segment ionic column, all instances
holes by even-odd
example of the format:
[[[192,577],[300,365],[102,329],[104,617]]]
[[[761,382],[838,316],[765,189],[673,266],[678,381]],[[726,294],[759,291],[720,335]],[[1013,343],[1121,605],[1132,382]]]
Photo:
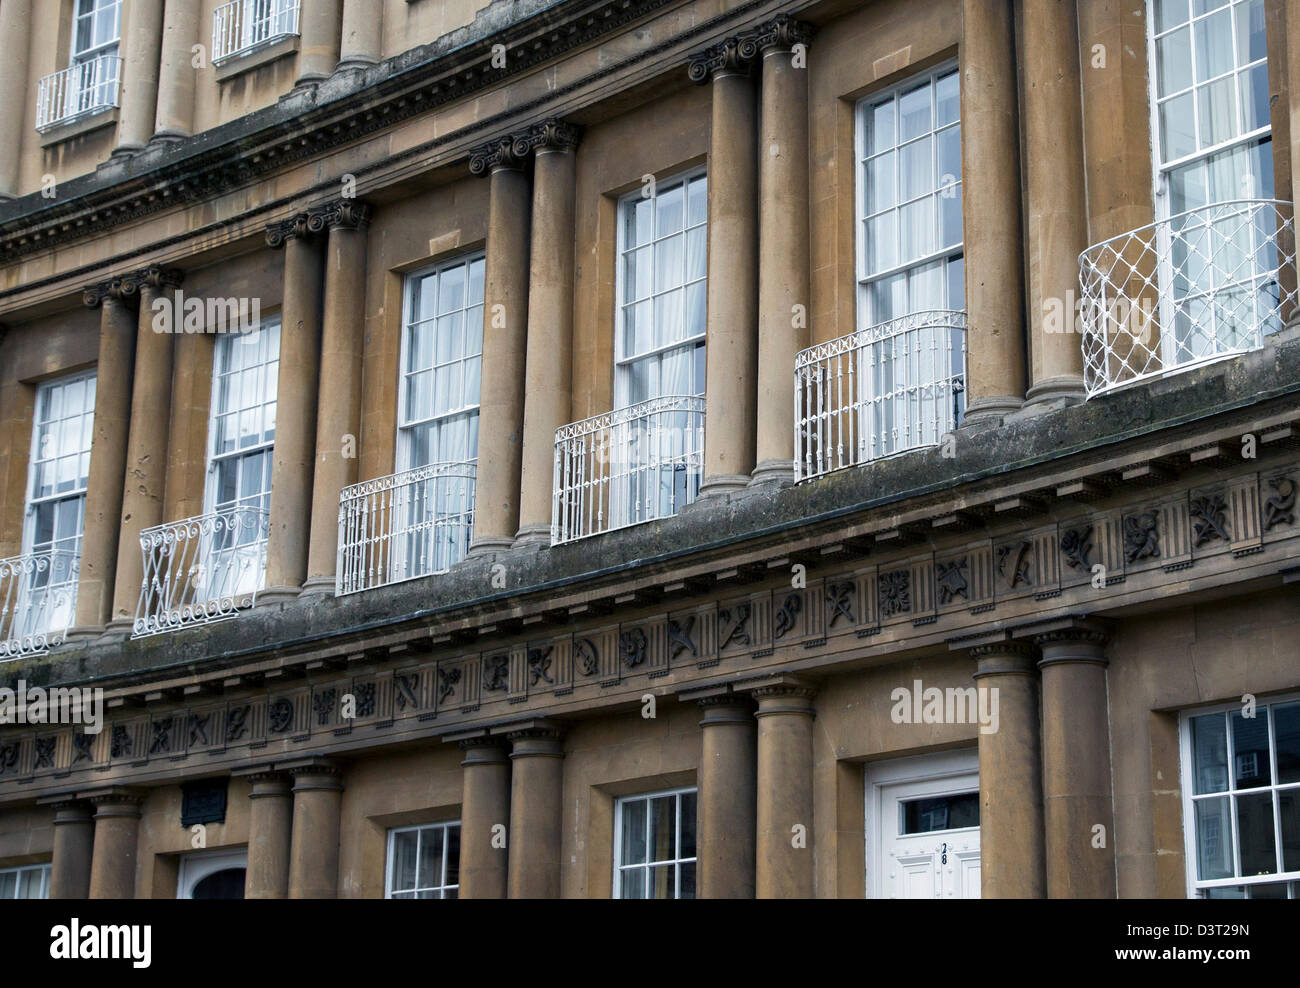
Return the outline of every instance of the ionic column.
[[[813,832],[813,765],[812,732],[814,713],[812,701],[815,691],[810,683],[791,676],[781,676],[779,680],[751,690],[757,701],[757,844],[755,889],[757,898],[811,898],[814,893],[814,858],[811,843]]]
[[[288,896],[289,886],[294,795],[290,779],[286,775],[262,769],[234,775],[246,774],[251,784],[249,819],[248,860],[246,874],[245,899],[284,899]]]
[[[1102,630],[1086,623],[1070,621],[1066,626],[1034,637],[1041,651],[1043,784],[1045,804],[1046,888],[1050,898],[1113,898],[1116,894],[1112,788],[1106,667]]]
[[[117,566],[111,627],[128,634],[132,626],[141,594],[143,578],[143,559],[139,536],[143,529],[163,523],[167,461],[159,441],[159,423],[169,420],[173,364],[173,333],[154,330],[154,301],[161,299],[170,304],[183,276],[179,270],[154,267],[137,274],[140,296],[125,477],[117,552]],[[179,325],[178,314],[173,313],[167,328]]]
[[[459,898],[504,899],[508,889],[508,840],[510,821],[511,765],[506,746],[501,739],[480,735],[458,739],[464,756],[460,846]]]
[[[298,56],[298,76],[294,86],[314,85],[327,78],[333,73],[339,62],[342,21],[340,0],[315,0],[300,5],[300,46]]]
[[[753,481],[793,482],[794,428],[794,367],[797,353],[809,345],[809,296],[808,75],[805,62],[796,63],[795,46],[805,46],[813,34],[811,26],[782,15],[760,30],[762,59],[759,159],[760,213],[756,464]]]
[[[549,544],[556,430],[570,421],[574,274],[575,198],[575,151],[579,136],[578,129],[561,121],[551,120],[530,129],[524,137],[535,155],[531,233],[527,343],[519,527],[515,544]]]
[[[300,215],[268,229],[268,244],[274,249],[284,246],[285,252],[277,405],[277,430],[274,449],[267,557],[266,588],[260,596],[267,601],[296,598],[306,580],[313,478],[320,357],[322,254],[318,239],[311,235],[324,228],[322,220]]]
[[[380,61],[382,50],[383,7],[370,0],[343,0],[342,15],[342,30],[339,69],[363,69]]]
[[[102,283],[83,293],[86,305],[101,308],[101,318],[91,459],[87,488],[77,594],[75,626],[69,636],[93,636],[102,632],[111,615],[116,579],[116,561],[123,495],[137,320],[136,313],[128,301],[139,287],[129,278]]]
[[[559,898],[561,885],[562,793],[564,752],[558,726],[546,721],[535,721],[509,730],[504,736],[511,742],[511,783],[507,890],[510,898]]]
[[[1033,381],[1027,393],[1027,404],[1080,401],[1084,397],[1082,339],[1074,332],[1074,301],[1079,290],[1079,254],[1088,246],[1082,139],[1083,134],[1077,12],[1074,0],[1022,0],[1025,137],[1027,152],[1025,167],[1029,284],[1028,297]],[[1047,318],[1051,313],[1063,314],[1063,319]]]
[[[92,899],[129,899],[135,896],[137,845],[141,795],[129,789],[115,788],[90,795],[90,802],[95,806],[93,848],[88,896]]]
[[[53,804],[55,815],[53,823],[53,853],[49,892],[50,899],[85,899],[89,896],[92,864],[92,852],[95,828],[92,807],[84,801],[64,799]]]
[[[293,778],[292,833],[289,856],[288,895],[290,899],[317,898],[336,898],[338,889],[340,814],[343,788],[338,767],[327,759],[317,758],[300,764],[284,766]]]
[[[123,57],[119,99],[120,106],[115,155],[130,154],[142,149],[152,137],[157,114],[163,17],[163,0],[133,0],[123,6],[121,50]]]
[[[966,344],[967,422],[996,419],[1021,407],[1025,384],[1025,350],[1022,313],[1023,303],[1020,167],[1014,32],[1011,0],[962,0],[963,26],[960,47],[960,83],[965,292],[968,324]]]
[[[1024,642],[1001,641],[968,649],[977,666],[974,673],[977,689],[991,693],[987,707],[982,702],[981,709],[997,710],[997,721],[988,732],[981,725],[978,740],[981,847],[981,897],[986,898],[1042,898],[1046,895],[1043,797],[1039,726],[1038,678],[1033,647]]]
[[[157,109],[154,128],[154,141],[176,141],[192,135],[193,130],[195,85],[197,72],[193,65],[193,48],[200,36],[200,0],[166,0],[162,26],[161,56],[159,64]]]
[[[365,311],[367,206],[359,201],[342,199],[324,208],[322,214],[329,227],[326,261],[324,316],[320,352],[320,375],[316,421],[314,472],[308,566],[304,593],[334,593],[338,548],[340,491],[357,480],[356,443],[359,436]],[[350,436],[350,456],[343,455]]]
[[[32,0],[3,0],[0,4],[0,38],[4,39],[5,57],[0,60],[0,201],[16,197],[19,192],[20,167],[28,99],[27,85],[29,61],[30,31],[32,20]]]
[[[712,82],[712,116],[708,168],[708,253],[705,445],[701,496],[722,494],[747,486],[755,463],[758,326],[758,275],[757,130],[754,92],[748,63],[757,53],[757,44],[747,37],[729,39],[700,55],[690,64],[690,78],[697,83]]]
[[[473,152],[470,165],[473,175],[491,175],[485,274],[485,295],[482,370],[474,528],[470,556],[510,548],[519,529],[519,501],[521,476],[526,332],[528,321],[529,225],[530,206],[529,181],[522,168],[529,148],[505,136]]]
[[[701,730],[701,755],[698,785],[697,818],[698,893],[700,898],[753,898],[755,894],[756,772],[756,732],[752,701],[740,694],[721,693],[698,700],[702,709]]]

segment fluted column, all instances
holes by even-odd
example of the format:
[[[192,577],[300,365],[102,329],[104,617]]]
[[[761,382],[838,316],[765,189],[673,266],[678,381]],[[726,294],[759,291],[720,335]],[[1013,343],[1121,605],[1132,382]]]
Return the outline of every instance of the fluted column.
[[[325,225],[319,214],[295,217],[268,230],[268,242],[272,248],[285,247],[284,279],[277,402],[277,425],[273,457],[272,482],[267,553],[266,590],[259,595],[265,602],[295,598],[306,580],[315,449],[320,355],[322,260],[320,242],[315,236]]]
[[[137,849],[141,795],[130,789],[114,788],[88,796],[95,808],[93,849],[88,897],[92,899],[129,899],[135,896]]]
[[[471,173],[490,176],[488,229],[485,268],[485,291],[482,370],[474,528],[470,554],[492,553],[511,546],[519,528],[519,504],[522,458],[526,336],[528,318],[529,226],[530,205],[529,180],[523,169],[528,149],[506,136],[477,149],[471,157]]]
[[[292,899],[317,898],[323,899],[336,898],[338,889],[340,817],[343,787],[338,767],[326,759],[318,758],[300,764],[284,766],[293,778],[292,832],[289,857],[288,896]]]
[[[339,68],[362,69],[381,60],[382,51],[383,6],[375,4],[372,0],[343,0],[342,15],[342,31]]]
[[[1075,312],[1070,304],[1079,291],[1079,254],[1088,246],[1083,160],[1083,132],[1076,0],[1022,0],[1025,137],[1027,152],[1025,166],[1029,284],[1028,297],[1033,380],[1027,393],[1027,404],[1083,400],[1083,359],[1081,339],[1073,330]]]
[[[756,732],[752,701],[741,695],[724,692],[698,700],[702,709],[701,730],[701,756],[698,782],[697,823],[698,891],[701,898],[753,898],[755,894],[756,810]]]
[[[326,206],[322,214],[329,227],[324,294],[324,315],[322,332],[309,559],[304,593],[334,593],[341,489],[357,481],[357,443],[360,432],[362,365],[365,317],[367,205],[358,201],[345,199]]]
[[[1044,820],[1037,669],[1034,650],[1028,643],[1001,641],[968,649],[976,664],[975,687],[996,697],[996,709],[991,698],[981,709],[997,710],[997,723],[986,731],[982,725],[978,737],[981,849],[981,897],[986,898],[1044,898],[1045,892]]]
[[[139,287],[130,277],[103,283],[85,291],[85,303],[101,310],[92,450],[86,497],[76,607],[76,620],[70,636],[99,635],[110,618],[116,581],[116,563],[124,483],[137,321],[136,311],[129,302]]]
[[[66,799],[53,804],[55,815],[53,823],[53,853],[49,892],[50,899],[86,899],[89,895],[95,825],[92,806],[84,801]]]
[[[117,130],[117,143],[113,154],[133,153],[144,147],[153,135],[158,105],[160,59],[163,33],[163,0],[132,0],[123,6],[121,51],[123,59],[119,98],[120,113]]]
[[[812,34],[811,26],[783,15],[763,28],[760,44],[762,61],[760,125],[759,334],[755,481],[793,482],[794,428],[794,366],[797,353],[809,345],[808,313],[811,306],[809,293],[808,74],[805,62],[796,63],[794,47],[807,44]]]
[[[962,135],[964,270],[967,317],[967,422],[995,419],[1022,406],[1025,384],[1019,130],[1017,114],[1016,53],[1011,0],[963,0],[960,55]]]
[[[815,691],[810,683],[791,676],[781,676],[778,681],[762,685],[751,691],[757,700],[757,776],[756,825],[757,844],[755,889],[757,898],[810,898],[814,895],[813,806],[813,765],[812,732],[814,713],[812,701]]]
[[[0,60],[0,201],[18,196],[19,191],[20,168],[28,98],[27,84],[29,67],[30,32],[32,21],[32,0],[0,0],[0,38],[4,39],[4,58]]]
[[[1052,898],[1114,898],[1116,892],[1112,787],[1104,633],[1097,627],[1081,621],[1070,621],[1060,628],[1034,637],[1041,651],[1042,701],[1042,742],[1047,895]]]
[[[535,158],[532,214],[523,441],[521,466],[520,521],[516,544],[550,544],[555,431],[570,421],[574,276],[575,200],[575,151],[579,136],[577,128],[555,119],[532,128],[525,136]]]
[[[172,303],[174,289],[182,283],[181,271],[154,267],[137,274],[140,296],[125,475],[117,553],[117,566],[111,627],[129,633],[134,620],[142,588],[143,566],[140,536],[142,529],[163,523],[167,460],[159,436],[159,423],[169,420],[173,365],[173,333],[154,331],[155,300]],[[168,325],[179,323],[175,315]]]
[[[698,83],[710,82],[712,91],[711,137],[708,158],[708,259],[704,476],[700,491],[702,496],[721,494],[747,486],[755,463],[758,327],[758,273],[757,128],[754,89],[749,73],[750,62],[757,52],[757,43],[748,36],[730,39],[706,51],[690,64],[690,78]]]
[[[193,131],[196,70],[193,65],[193,48],[200,36],[200,0],[166,0],[163,17],[161,51],[158,75],[158,93],[154,132],[154,141],[175,141],[191,135]]]
[[[293,795],[290,777],[280,773],[260,769],[246,773],[233,773],[247,775],[251,788],[250,793],[248,853],[245,894],[246,899],[284,899],[288,896],[293,810]]]
[[[563,805],[563,749],[557,724],[540,720],[508,730],[505,736],[511,743],[511,783],[507,893],[510,898],[554,899],[560,897],[561,853]]]
[[[459,739],[459,745],[464,755],[460,847],[460,898],[500,899],[506,897],[508,888],[511,764],[502,739],[480,736]]]
[[[342,24],[341,0],[313,0],[309,3],[302,3],[300,10],[300,45],[298,57],[298,75],[295,86],[313,85],[323,80],[333,73],[339,62]]]

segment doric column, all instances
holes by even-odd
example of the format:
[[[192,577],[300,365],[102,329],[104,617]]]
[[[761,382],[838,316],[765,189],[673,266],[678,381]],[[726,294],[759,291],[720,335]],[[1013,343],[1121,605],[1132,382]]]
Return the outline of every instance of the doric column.
[[[125,475],[118,546],[113,611],[110,626],[130,633],[143,586],[143,560],[139,534],[144,528],[164,523],[166,461],[159,439],[159,423],[169,420],[173,365],[173,333],[154,331],[155,300],[174,301],[169,297],[182,282],[180,270],[153,267],[136,274],[140,296]],[[178,317],[174,314],[168,325],[178,325]]]
[[[296,216],[267,230],[268,244],[274,249],[284,246],[285,253],[277,403],[277,427],[273,457],[272,483],[267,554],[266,590],[261,598],[268,601],[296,598],[306,578],[312,496],[320,356],[322,253],[317,234],[325,227],[324,217],[317,213]]]
[[[284,899],[288,896],[293,808],[293,797],[290,778],[286,775],[263,768],[232,774],[246,776],[251,785],[249,816],[248,858],[246,876],[245,899]]]
[[[338,767],[326,758],[314,758],[298,764],[283,766],[293,777],[292,835],[289,855],[288,896],[292,899],[315,898],[336,898],[338,887],[340,819],[343,786]]]
[[[95,827],[92,807],[84,801],[65,798],[53,803],[55,815],[53,823],[53,854],[49,892],[50,899],[85,899],[89,896],[92,862],[92,851]]]
[[[163,0],[132,0],[123,6],[122,28],[124,32],[121,45],[123,60],[119,99],[120,113],[117,130],[117,143],[113,154],[132,154],[144,147],[153,135],[158,106],[160,58],[163,33]]]
[[[1042,680],[1042,742],[1047,894],[1052,898],[1113,898],[1116,894],[1112,786],[1104,635],[1100,628],[1085,621],[1066,619],[1060,626],[1034,636],[1043,656],[1039,662]]]
[[[782,15],[760,29],[759,42],[762,58],[760,129],[759,331],[755,481],[793,481],[794,430],[794,369],[797,352],[809,345],[808,312],[810,308],[809,285],[808,87],[806,62],[796,63],[795,46],[808,44],[813,32],[811,26]]]
[[[986,898],[1043,898],[1045,894],[1044,818],[1039,725],[1038,677],[1034,650],[1030,644],[1002,639],[968,648],[976,664],[974,675],[977,690],[988,691],[989,699],[979,709],[997,711],[997,722],[979,730],[978,741],[981,844],[981,897]]]
[[[757,40],[745,34],[715,45],[690,62],[689,77],[697,83],[712,82],[712,112],[708,170],[708,273],[707,300],[705,451],[701,496],[720,494],[747,486],[754,466],[758,323],[758,235],[756,106],[748,65],[757,53]]]
[[[530,183],[523,169],[528,148],[507,135],[479,148],[471,156],[470,169],[474,175],[491,175],[485,274],[485,292],[482,370],[474,528],[470,554],[491,553],[511,546],[519,527],[519,502],[521,471],[528,288]]]
[[[960,48],[962,138],[964,269],[967,316],[967,421],[997,418],[1022,406],[1025,385],[1020,174],[1015,45],[1011,0],[962,0],[963,27]]]
[[[310,3],[302,3],[300,9],[300,46],[298,56],[298,75],[295,86],[313,85],[327,78],[333,73],[339,62],[342,22],[340,0],[314,0]]]
[[[781,676],[752,690],[757,702],[757,773],[756,828],[757,842],[755,892],[758,898],[810,898],[814,895],[813,819],[813,766],[812,729],[814,716],[812,684],[793,676]]]
[[[560,894],[562,819],[563,750],[558,725],[548,721],[539,720],[509,727],[504,735],[511,744],[511,782],[507,895],[511,898],[558,898]]]
[[[69,636],[99,635],[110,618],[116,581],[116,562],[123,493],[137,323],[136,311],[128,301],[139,289],[133,278],[118,278],[86,290],[83,297],[88,306],[101,308],[101,318],[91,461],[87,486],[77,596],[75,626]]]
[[[158,76],[158,95],[154,134],[154,141],[175,141],[191,135],[193,130],[196,71],[193,65],[193,48],[200,36],[200,0],[166,0],[162,26],[162,42]]]
[[[339,68],[344,69],[363,69],[380,61],[382,50],[383,5],[377,5],[371,0],[343,0],[342,15],[342,31]]]
[[[511,769],[506,747],[502,739],[479,734],[457,740],[464,755],[460,847],[460,898],[502,899],[507,895],[508,881]]]
[[[535,157],[531,235],[527,343],[519,527],[516,543],[549,544],[556,430],[570,421],[574,274],[575,197],[575,151],[579,136],[579,129],[556,119],[531,128],[523,137]]]
[[[28,100],[27,84],[29,61],[30,32],[32,21],[32,0],[1,0],[0,5],[0,38],[4,39],[5,57],[0,60],[0,201],[17,196],[19,190],[20,168]]]
[[[756,769],[756,732],[752,701],[739,694],[723,692],[701,698],[701,753],[698,786],[697,817],[698,893],[701,898],[753,898],[755,894]]]
[[[362,365],[365,314],[367,205],[359,201],[343,199],[324,207],[320,214],[329,227],[326,261],[324,316],[320,352],[320,369],[309,555],[305,592],[334,593],[341,489],[357,481],[357,444],[360,428]],[[345,442],[351,445],[345,456]]]
[[[1070,304],[1079,291],[1079,254],[1088,246],[1083,161],[1083,134],[1077,12],[1074,0],[1022,0],[1025,137],[1027,152],[1025,166],[1029,285],[1028,297],[1033,381],[1027,393],[1027,404],[1083,400],[1083,356],[1080,336],[1073,332],[1074,310]],[[1050,312],[1066,313],[1063,320],[1045,318]]]
[[[129,899],[135,896],[137,845],[141,795],[133,790],[122,788],[114,788],[89,795],[89,800],[95,806],[93,849],[88,896],[92,899]]]

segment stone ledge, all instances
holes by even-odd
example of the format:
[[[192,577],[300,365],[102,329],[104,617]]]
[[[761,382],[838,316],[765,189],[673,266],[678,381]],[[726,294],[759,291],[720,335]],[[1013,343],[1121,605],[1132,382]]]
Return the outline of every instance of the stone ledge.
[[[120,112],[118,107],[114,106],[100,109],[63,124],[58,125],[46,131],[40,135],[41,148],[49,148],[55,145],[92,132],[112,126],[116,126],[119,120]]]
[[[216,81],[220,83],[252,71],[284,57],[298,53],[300,46],[300,35],[293,35],[281,39],[273,44],[253,49],[245,53],[235,55],[223,61],[221,65],[215,67]]]

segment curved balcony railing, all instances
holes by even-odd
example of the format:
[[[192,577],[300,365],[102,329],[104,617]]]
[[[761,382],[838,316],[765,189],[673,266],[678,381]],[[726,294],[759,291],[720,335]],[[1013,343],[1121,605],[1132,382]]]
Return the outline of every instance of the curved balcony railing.
[[[63,642],[74,617],[80,554],[70,551],[46,551],[29,553],[0,560],[0,661],[41,654]]]
[[[37,130],[42,132],[99,111],[117,106],[122,62],[122,57],[114,55],[103,55],[41,78],[38,84],[36,123]]]
[[[254,606],[257,592],[264,587],[269,511],[261,506],[242,505],[223,509],[187,519],[145,529],[140,533],[144,574],[132,637],[142,637],[233,617],[241,610]]]
[[[937,444],[943,435],[956,427],[965,409],[965,312],[952,310],[923,310],[800,351],[795,362],[795,474],[800,481],[921,446]]]
[[[472,537],[475,499],[476,460],[435,463],[343,488],[340,500],[336,595],[344,595],[447,571],[465,556]]]
[[[703,466],[705,399],[694,396],[663,396],[564,426],[556,431],[551,544],[558,544],[672,515],[698,496]]]
[[[1148,378],[1173,372],[1261,346],[1265,336],[1279,329],[1296,304],[1294,218],[1291,203],[1264,200],[1234,200],[1188,211],[1090,247],[1080,255],[1081,293],[1078,316],[1081,325],[1085,386],[1089,397]]]
[[[281,39],[299,34],[299,0],[231,0],[213,10],[212,63],[216,65],[274,43]]]

